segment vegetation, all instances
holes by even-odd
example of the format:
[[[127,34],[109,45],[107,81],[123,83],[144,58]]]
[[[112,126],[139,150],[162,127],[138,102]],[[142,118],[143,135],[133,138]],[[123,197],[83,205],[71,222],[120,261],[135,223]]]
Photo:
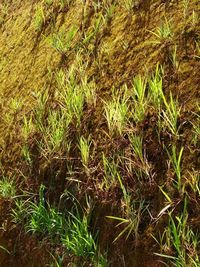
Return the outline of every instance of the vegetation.
[[[200,20],[198,10],[199,0],[162,1],[104,0],[91,1],[67,0],[9,1],[2,0],[0,4],[0,45],[2,53],[0,60],[0,200],[0,266],[89,266],[93,267],[124,266],[165,266],[192,267],[200,266],[199,208],[200,186],[199,154],[200,150],[199,58]]]

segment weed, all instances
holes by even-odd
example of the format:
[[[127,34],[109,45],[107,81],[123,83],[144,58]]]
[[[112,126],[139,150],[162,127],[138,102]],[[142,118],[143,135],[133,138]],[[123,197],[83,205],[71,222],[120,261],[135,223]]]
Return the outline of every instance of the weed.
[[[130,133],[129,138],[133,152],[133,155],[134,159],[133,164],[135,165],[134,170],[135,173],[140,181],[142,177],[150,177],[151,168],[149,164],[143,151],[143,138],[140,136],[135,134],[131,134]]]
[[[197,145],[197,143],[200,137],[200,115],[196,114],[197,118],[195,123],[192,123],[193,127],[193,139],[192,141],[194,145]],[[200,106],[199,109],[200,111]]]
[[[91,234],[88,230],[88,219],[86,215],[83,215],[83,217],[81,217],[78,211],[79,210],[76,210],[76,214],[69,212],[69,217],[67,223],[67,232],[62,239],[62,244],[70,251],[75,255],[77,256],[84,257],[94,257],[96,250],[96,245],[94,240]]]
[[[132,11],[134,7],[138,5],[138,0],[123,0],[123,4],[122,4],[125,9],[130,12]]]
[[[200,57],[200,43],[198,42],[196,42],[196,52],[197,54],[193,56],[199,59]]]
[[[1,177],[3,178],[0,181],[0,196],[4,198],[11,198],[15,196],[16,191],[14,182],[13,178],[12,180],[5,177]]]
[[[10,254],[10,250],[9,252],[5,247],[0,245],[0,249],[3,250],[3,251],[8,253],[9,254]]]
[[[127,119],[128,109],[128,105],[127,101],[126,92],[124,92],[124,94],[122,98],[113,90],[112,100],[108,102],[104,102],[105,116],[107,121],[109,132],[111,136],[115,134],[115,133],[119,133],[121,136],[126,125]]]
[[[82,163],[87,169],[89,161],[90,151],[91,141],[89,136],[88,139],[87,139],[82,136],[81,136],[79,140],[79,145],[78,145],[81,155]]]
[[[81,39],[80,45],[83,49],[87,51],[88,50],[88,46],[90,42],[91,44],[92,38],[93,40],[99,31],[101,27],[102,21],[102,15],[98,15],[95,20],[95,21],[94,25],[90,28],[88,32],[85,32],[84,30],[83,34],[82,41]]]
[[[12,113],[13,111],[13,114],[15,114],[19,112],[22,108],[23,104],[23,100],[19,98],[11,98],[10,103],[9,101],[9,106]]]
[[[189,9],[188,11],[189,5],[190,0],[184,0],[182,1],[183,9],[183,16],[185,23],[188,17],[188,15],[189,13],[188,14]]]
[[[147,86],[147,80],[142,78],[141,76],[136,76],[133,80],[133,96],[132,94],[133,100],[133,108],[132,115],[135,122],[139,122],[143,120],[145,116],[147,105],[148,104],[147,89],[146,84]]]
[[[92,105],[96,106],[97,99],[96,90],[96,85],[94,81],[88,82],[88,78],[86,76],[82,78],[81,85],[82,89],[81,89],[84,93],[86,99],[86,103],[90,106]]]
[[[197,247],[199,243],[199,238],[198,234],[195,234],[191,228],[187,224],[188,219],[187,206],[187,200],[185,197],[183,211],[180,216],[176,216],[174,220],[172,213],[169,213],[169,223],[167,228],[161,236],[161,241],[157,243],[161,244],[161,249],[165,252],[169,251],[173,247],[176,254],[173,256],[167,254],[161,253],[160,254],[156,253],[155,254],[160,256],[166,258],[170,259],[174,266],[180,267],[185,266],[195,266],[191,263],[195,263],[199,267],[199,263],[198,252]],[[163,243],[165,239],[165,244]]]
[[[59,110],[57,111],[50,111],[47,120],[47,127],[43,126],[42,132],[43,136],[42,140],[40,142],[40,147],[42,150],[44,155],[50,155],[56,153],[54,152],[62,151],[62,145],[64,141],[64,136],[66,141],[68,126],[70,122],[67,119],[64,114],[62,114]]]
[[[107,255],[106,254],[104,255],[100,253],[98,253],[97,258],[96,260],[95,258],[94,265],[96,267],[108,267],[109,265],[107,258]]]
[[[54,261],[54,262],[50,264],[50,267],[61,267],[63,266],[62,262],[63,264],[63,258],[61,257],[56,257],[58,258],[55,257],[50,253]]]
[[[61,8],[62,9],[66,7],[69,7],[73,2],[73,0],[59,0],[59,4]]]
[[[164,73],[163,67],[158,64],[157,64],[155,72],[149,80],[148,82],[149,88],[149,94],[151,103],[155,106],[156,109],[159,113],[160,115],[161,105],[163,101],[163,81],[162,77]]]
[[[74,27],[71,27],[67,33],[67,34],[64,32],[58,33],[54,33],[49,40],[50,46],[52,47],[62,55],[66,55],[66,53],[73,49],[73,42],[75,38],[78,31],[78,28],[73,26]]]
[[[117,236],[114,240],[113,242],[117,241],[122,235],[126,233],[126,238],[127,240],[133,231],[137,242],[138,238],[138,230],[141,217],[146,208],[145,204],[144,206],[144,201],[139,202],[139,207],[138,204],[136,201],[132,201],[130,206],[132,207],[128,215],[127,213],[127,218],[124,218],[112,216],[106,216],[107,218],[112,219],[113,219],[119,222],[116,226],[117,227],[122,226],[120,225],[125,225],[124,228]]]
[[[25,116],[24,119],[24,121],[22,129],[22,136],[24,140],[23,144],[22,145],[22,154],[26,162],[31,163],[31,157],[29,149],[28,140],[28,139],[32,133],[33,133],[35,129],[35,125],[34,125],[32,116],[29,118]]]
[[[53,2],[53,0],[44,0],[44,3],[48,6],[50,6]]]
[[[108,189],[112,184],[116,183],[118,175],[117,165],[114,161],[113,158],[110,162],[106,157],[104,153],[102,155],[103,166],[104,168],[104,183],[106,188]]]
[[[163,93],[163,100],[166,109],[162,111],[162,116],[163,122],[162,126],[164,129],[168,129],[169,132],[174,136],[178,138],[179,136],[178,131],[179,133],[178,123],[178,119],[180,115],[181,108],[178,105],[178,101],[173,99],[173,97],[171,93],[170,94],[170,99],[169,104],[167,101]]]
[[[176,179],[175,184],[178,190],[180,191],[180,190],[182,186],[182,181],[181,177],[182,179],[181,170],[181,162],[184,148],[182,146],[178,154],[177,156],[177,149],[175,145],[173,145],[172,148],[172,153],[171,155],[167,149],[167,151],[170,161],[173,167],[174,171],[176,175],[177,181]]]
[[[37,102],[36,108],[34,110],[35,121],[34,121],[36,129],[37,130],[40,132],[43,132],[44,128],[44,117],[46,112],[48,100],[49,100],[49,94],[48,90],[44,90],[43,92],[34,93],[33,95],[35,98]],[[26,126],[25,127],[26,129]]]
[[[173,36],[172,27],[170,23],[165,16],[164,22],[163,20],[160,25],[160,26],[155,29],[155,31],[148,31],[154,35],[155,39],[151,41],[151,43],[158,44],[162,44],[167,42],[171,40],[172,36]]]
[[[25,219],[28,213],[27,212],[27,202],[21,199],[16,199],[15,202],[15,206],[12,210],[11,217],[12,215],[12,220],[15,224],[24,222]]]
[[[42,185],[40,186],[39,199],[39,203],[35,203],[31,201],[28,202],[27,215],[28,219],[26,224],[26,228],[28,232],[44,234],[42,235],[48,235],[51,237],[62,234],[65,228],[65,221],[61,213],[60,213],[50,206],[45,200],[44,195],[44,191],[45,187]]]
[[[41,31],[42,28],[45,22],[46,18],[45,19],[44,9],[42,5],[40,4],[39,3],[36,7],[36,11],[34,17],[34,24],[35,28],[37,31]]]
[[[200,174],[196,171],[192,171],[194,172],[188,172],[188,176],[190,177],[187,177],[187,180],[188,184],[194,193],[198,195],[196,196],[200,196]]]
[[[178,71],[179,67],[179,61],[177,59],[177,45],[173,45],[175,46],[171,49],[170,54],[170,59],[174,68],[175,71]]]

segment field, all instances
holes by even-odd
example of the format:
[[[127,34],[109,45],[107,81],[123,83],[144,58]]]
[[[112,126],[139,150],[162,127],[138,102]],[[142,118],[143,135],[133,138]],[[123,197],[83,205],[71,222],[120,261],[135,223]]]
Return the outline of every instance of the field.
[[[0,0],[0,191],[0,267],[133,267],[159,267],[163,266],[190,267],[200,267],[200,4],[199,0],[43,0]]]

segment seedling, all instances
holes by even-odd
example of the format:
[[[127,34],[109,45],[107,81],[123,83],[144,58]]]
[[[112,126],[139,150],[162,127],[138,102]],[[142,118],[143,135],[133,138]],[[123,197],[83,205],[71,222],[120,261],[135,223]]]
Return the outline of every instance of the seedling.
[[[41,31],[42,28],[45,22],[45,15],[43,6],[40,4],[39,3],[36,7],[36,10],[34,18],[34,25],[37,31]]]
[[[112,158],[112,160],[108,160],[103,152],[102,157],[103,164],[104,170],[104,181],[106,189],[110,189],[109,188],[112,184],[116,183],[118,175],[117,165],[114,161]]]
[[[5,177],[2,177],[0,181],[0,196],[4,198],[11,198],[15,196],[16,191],[14,181]]]
[[[88,224],[88,219],[86,215],[83,215],[83,217],[81,217],[77,209],[74,213],[69,212],[69,217],[67,223],[67,233],[63,236],[62,240],[62,244],[71,252],[75,255],[81,257],[94,257],[96,250],[96,245],[94,239],[88,229],[89,225]]]
[[[72,49],[73,49],[73,42],[75,38],[78,31],[78,28],[76,27],[71,27],[67,33],[63,32],[58,33],[54,33],[49,40],[51,47],[52,47],[61,54],[64,55]]]
[[[146,111],[148,102],[147,89],[146,84],[147,86],[147,80],[142,78],[141,76],[136,76],[133,80],[133,96],[132,94],[133,100],[133,108],[132,115],[135,122],[139,122],[143,120],[145,116]]]
[[[187,200],[185,197],[183,211],[179,216],[173,217],[171,211],[169,214],[169,221],[167,229],[163,233],[160,237],[160,241],[156,240],[160,245],[162,253],[154,253],[157,255],[169,259],[171,263],[175,266],[179,267],[186,266],[199,266],[198,250],[199,238],[198,234],[194,233],[188,224]],[[172,256],[166,253],[170,251],[173,248],[176,254]],[[191,264],[195,262],[195,265]]]
[[[164,20],[164,21],[161,22],[160,27],[158,27],[154,30],[156,31],[150,31],[148,32],[152,33],[155,38],[155,39],[151,41],[151,43],[158,44],[162,44],[167,42],[171,40],[172,36],[173,36],[172,27],[170,23],[167,19],[166,16]]]
[[[113,93],[111,101],[107,102],[104,102],[105,116],[107,121],[109,132],[111,136],[115,134],[115,133],[119,133],[121,136],[126,125],[127,119],[128,109],[128,105],[127,100],[126,93],[125,91],[122,97],[121,97],[114,92],[116,91],[113,91]]]
[[[177,138],[179,137],[178,117],[179,119],[181,109],[178,104],[178,101],[174,99],[171,93],[170,94],[170,99],[169,104],[167,101],[163,93],[163,100],[166,109],[162,111],[162,115],[163,123],[162,127],[165,129],[169,129],[168,130],[171,134]]]
[[[78,145],[81,155],[82,164],[87,168],[89,163],[90,152],[91,140],[89,136],[88,139],[87,139],[82,136],[81,136],[79,140],[79,145]]]
[[[151,103],[155,106],[156,109],[159,113],[160,115],[161,105],[163,101],[163,81],[162,77],[164,72],[163,67],[158,64],[157,64],[155,72],[149,80],[148,82],[149,88],[149,94]]]
[[[180,191],[180,190],[182,186],[182,182],[181,165],[182,157],[184,149],[184,147],[181,147],[181,148],[178,154],[177,153],[177,149],[175,145],[173,145],[172,148],[172,153],[171,155],[167,149],[167,151],[170,161],[173,167],[174,171],[176,175],[177,181],[176,179],[175,184],[178,190]]]
[[[61,235],[63,232],[65,228],[65,221],[61,213],[59,212],[55,209],[51,207],[50,206],[45,200],[44,195],[44,191],[45,187],[41,184],[39,195],[39,203],[35,203],[31,201],[28,202],[27,213],[27,219],[26,228],[27,232],[38,233],[45,235],[49,235],[50,237],[54,237],[57,235]]]

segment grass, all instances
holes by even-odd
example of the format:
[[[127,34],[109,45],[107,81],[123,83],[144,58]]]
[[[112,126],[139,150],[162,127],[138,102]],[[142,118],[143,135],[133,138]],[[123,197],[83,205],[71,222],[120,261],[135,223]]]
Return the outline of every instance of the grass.
[[[200,115],[196,114],[197,117],[195,122],[192,122],[193,130],[193,138],[192,143],[193,141],[194,145],[197,145],[199,139],[200,133]],[[199,109],[200,111],[200,108]]]
[[[165,106],[165,110],[162,110],[162,114],[161,116],[163,121],[162,126],[162,128],[167,130],[169,134],[170,134],[176,138],[179,138],[179,131],[178,120],[180,115],[181,109],[181,107],[179,107],[178,101],[173,99],[172,93],[170,93],[170,99],[168,103],[164,95],[163,96],[163,101]]]
[[[60,213],[55,209],[49,206],[49,205],[45,200],[44,192],[45,188],[42,184],[40,187],[39,198],[39,203],[35,203],[31,201],[29,201],[28,210],[27,208],[28,216],[28,220],[26,224],[26,228],[27,232],[36,233],[42,234],[43,236],[46,235],[50,236],[52,238],[56,236],[56,235],[60,235],[64,230],[65,226],[65,222],[61,213]]]
[[[123,3],[122,4],[125,9],[130,12],[132,11],[135,6],[137,2],[136,0],[123,0]]]
[[[48,40],[49,43],[52,48],[53,48],[62,55],[66,55],[72,48],[73,50],[73,42],[75,38],[79,28],[72,26],[68,31],[67,33],[63,31],[63,32],[58,33],[54,33]]]
[[[14,181],[14,179],[10,179],[6,177],[2,177],[0,181],[0,196],[4,198],[10,198],[14,197],[16,193],[16,189]]]
[[[151,42],[154,44],[162,44],[167,42],[170,41],[173,35],[173,32],[171,24],[169,20],[165,17],[163,21],[161,22],[159,27],[157,27],[154,31],[150,31],[150,33],[154,36],[155,40],[154,38]]]
[[[47,126],[41,126],[44,128],[42,129],[43,139],[39,144],[43,154],[46,155],[53,155],[55,152],[62,151],[62,147],[64,138],[67,134],[67,130],[69,122],[67,120],[64,115],[59,111],[50,111],[50,112],[47,119]]]
[[[133,96],[132,94],[133,100],[133,108],[132,115],[135,122],[139,122],[143,120],[144,119],[147,107],[148,100],[147,99],[147,95],[146,88],[147,90],[146,84],[147,86],[147,80],[142,78],[141,76],[136,76],[133,80]]]
[[[134,170],[135,173],[140,181],[145,177],[150,177],[151,168],[150,165],[147,160],[144,149],[143,148],[143,140],[142,136],[134,134],[129,135],[129,137],[130,141],[134,159],[133,164],[135,165]]]
[[[173,266],[199,266],[200,262],[199,263],[198,250],[199,238],[198,234],[194,233],[188,224],[187,201],[185,198],[184,203],[184,207],[182,213],[174,218],[170,212],[169,215],[169,221],[168,226],[162,237],[160,242],[158,242],[161,246],[163,252],[169,250],[173,247],[175,251],[174,255],[165,254],[161,253],[161,254],[156,253],[156,255],[169,259]]]
[[[181,168],[181,164],[184,148],[185,147],[181,147],[180,151],[178,152],[177,153],[177,149],[175,145],[172,146],[172,147],[172,151],[170,154],[169,151],[167,151],[169,158],[176,176],[175,184],[178,190],[180,191],[182,186],[182,177]]]
[[[67,226],[68,230],[66,235],[62,238],[62,244],[71,252],[75,255],[81,257],[91,257],[93,258],[96,252],[96,245],[94,240],[91,234],[88,230],[89,225],[88,224],[88,219],[85,215],[81,218],[78,212],[78,210],[76,214],[70,213],[69,212],[69,217],[67,222]]]
[[[118,221],[118,223],[115,227],[119,227],[123,226],[123,231],[122,229],[118,235],[117,235],[113,241],[114,242],[115,242],[121,237],[124,235],[126,235],[126,239],[127,239],[131,236],[130,235],[134,233],[134,236],[137,243],[138,239],[138,230],[142,215],[144,212],[146,208],[143,201],[139,202],[139,206],[138,203],[135,201],[131,201],[128,206],[129,207],[131,207],[131,209],[128,209],[128,213],[126,214],[126,218],[113,216],[107,216],[107,218],[117,221]]]
[[[41,31],[42,28],[44,24],[46,19],[45,16],[44,9],[42,4],[38,4],[36,7],[36,9],[34,19],[34,26],[37,31]]]
[[[90,151],[91,141],[89,136],[87,139],[82,136],[81,136],[79,140],[79,145],[78,145],[81,155],[81,160],[83,165],[87,168],[89,163]]]
[[[163,67],[158,64],[157,64],[155,72],[150,78],[148,82],[149,88],[150,102],[155,106],[157,113],[158,111],[158,115],[160,114],[162,102],[163,102],[163,94],[164,96],[163,89],[163,79],[162,77],[164,73]]]
[[[114,160],[112,157],[112,159],[108,159],[105,155],[106,154],[102,153],[103,170],[104,172],[103,181],[103,185],[105,185],[105,188],[109,188],[114,184],[116,183],[118,175],[117,165]]]
[[[177,72],[179,68],[179,62],[177,58],[177,45],[173,45],[175,46],[171,49],[170,59],[174,68],[175,71]]]
[[[105,115],[107,122],[108,127],[110,136],[115,135],[113,134],[118,134],[122,135],[124,128],[125,130],[127,120],[128,110],[128,106],[126,94],[126,90],[124,93],[122,97],[121,97],[113,90],[112,98],[109,102],[105,102],[104,105]]]

